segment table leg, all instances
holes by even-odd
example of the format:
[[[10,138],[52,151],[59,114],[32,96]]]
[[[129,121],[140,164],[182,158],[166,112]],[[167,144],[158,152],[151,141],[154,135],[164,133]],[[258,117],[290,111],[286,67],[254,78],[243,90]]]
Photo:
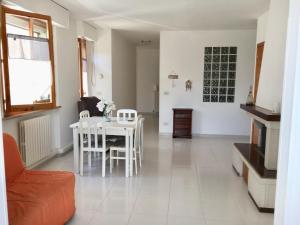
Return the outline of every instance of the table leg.
[[[74,171],[75,173],[79,173],[79,145],[78,134],[78,130],[77,128],[73,128],[73,147],[74,163]]]
[[[131,129],[130,131],[129,140],[130,138],[129,145],[129,153],[130,155],[129,154],[130,161],[129,159],[130,167],[130,176],[133,176],[133,133]]]
[[[125,171],[126,177],[129,177],[129,160],[130,162],[129,155],[129,137],[128,132],[126,129],[125,143],[126,147],[124,148],[126,149],[125,152]]]
[[[142,159],[143,161],[144,153],[144,130],[143,123],[142,121],[141,132],[141,144],[140,157],[140,161]]]

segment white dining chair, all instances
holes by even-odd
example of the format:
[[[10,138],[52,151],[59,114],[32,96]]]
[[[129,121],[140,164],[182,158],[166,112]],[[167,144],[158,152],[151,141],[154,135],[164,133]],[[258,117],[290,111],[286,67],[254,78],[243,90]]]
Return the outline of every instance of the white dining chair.
[[[84,110],[80,112],[79,117],[80,119],[85,118],[89,118],[90,116],[90,114],[88,110]]]
[[[80,112],[79,117],[80,119],[85,118],[90,118],[90,112],[88,110],[84,110]],[[91,153],[95,155],[94,156],[100,155],[100,153]],[[89,155],[89,164],[91,161],[91,155]],[[87,140],[86,135],[85,133],[84,136],[85,141]]]
[[[137,120],[137,111],[133,109],[121,109],[117,111],[117,122],[123,124],[127,124],[125,123],[131,124],[136,122]]]
[[[114,166],[114,160],[117,160],[117,166],[118,164],[118,160],[126,160],[126,157],[129,157],[129,155],[126,155],[126,143],[127,145],[129,144],[125,142],[129,140],[125,139],[123,139],[123,140],[115,142],[110,144],[110,171],[112,174],[112,169]],[[133,147],[132,152],[133,150],[133,156],[132,160],[134,161],[135,167],[135,172],[137,175],[137,160],[138,160],[137,156],[137,152],[138,152],[140,148],[139,149],[140,143],[139,145],[140,139],[140,125],[139,121],[136,121],[136,124],[134,132],[134,138]],[[122,156],[120,156],[120,154],[125,154]]]
[[[103,127],[97,127],[97,124],[92,122],[92,121],[87,118],[82,118],[79,123],[79,130],[78,128],[80,139],[80,175],[83,176],[83,169],[84,153],[87,152],[88,154],[89,166],[91,166],[91,153],[102,153],[102,177],[105,177],[106,164],[106,160],[107,160],[106,154],[109,149],[109,148],[106,144],[106,129]]]

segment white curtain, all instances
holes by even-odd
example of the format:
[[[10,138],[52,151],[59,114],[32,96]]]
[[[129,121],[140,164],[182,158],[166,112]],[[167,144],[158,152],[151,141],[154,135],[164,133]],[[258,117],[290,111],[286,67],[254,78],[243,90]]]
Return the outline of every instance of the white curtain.
[[[12,59],[24,59],[29,60],[46,61],[50,61],[49,49],[49,45],[48,40],[49,39],[24,36],[22,35],[9,34],[7,35],[8,41],[8,46],[9,58]]]

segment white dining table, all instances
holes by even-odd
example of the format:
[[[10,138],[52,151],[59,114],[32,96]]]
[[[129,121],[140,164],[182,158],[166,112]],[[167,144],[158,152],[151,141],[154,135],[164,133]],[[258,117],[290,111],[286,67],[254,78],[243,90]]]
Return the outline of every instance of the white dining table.
[[[129,153],[129,157],[126,157],[125,167],[125,171],[126,177],[134,175],[133,174],[133,136],[135,127],[135,123],[125,123],[127,124],[118,123],[115,117],[110,118],[109,122],[106,118],[102,117],[91,117],[87,119],[96,124],[97,127],[102,128],[100,127],[105,127],[106,129],[106,135],[109,135],[124,136],[126,141],[125,140],[126,146],[126,151],[125,155]],[[73,129],[73,143],[74,165],[74,172],[79,173],[79,165],[80,156],[79,158],[80,153],[79,144],[79,134],[78,130],[79,126],[79,121],[77,122],[70,125],[71,126],[69,127]]]

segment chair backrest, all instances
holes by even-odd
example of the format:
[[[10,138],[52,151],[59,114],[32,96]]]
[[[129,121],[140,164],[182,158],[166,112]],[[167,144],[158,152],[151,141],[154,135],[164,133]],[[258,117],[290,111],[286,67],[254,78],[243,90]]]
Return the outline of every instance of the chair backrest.
[[[118,123],[127,124],[125,123],[129,124],[136,123],[137,119],[137,111],[132,109],[121,109],[117,111],[117,121]]]
[[[96,123],[88,118],[81,118],[79,122],[79,126],[78,130],[80,138],[80,146],[81,150],[86,151],[100,152],[104,150],[106,147],[105,136],[105,130],[107,130],[103,127],[97,127],[97,123]]]
[[[79,117],[80,119],[85,118],[89,118],[90,116],[90,114],[88,110],[84,110],[80,112]]]
[[[21,159],[19,150],[16,142],[13,137],[8,134],[3,133],[4,150],[5,170],[6,178],[6,182],[9,183],[14,181],[25,169],[25,168]]]

